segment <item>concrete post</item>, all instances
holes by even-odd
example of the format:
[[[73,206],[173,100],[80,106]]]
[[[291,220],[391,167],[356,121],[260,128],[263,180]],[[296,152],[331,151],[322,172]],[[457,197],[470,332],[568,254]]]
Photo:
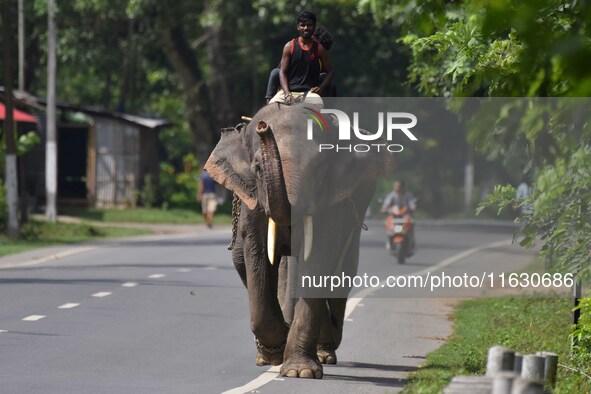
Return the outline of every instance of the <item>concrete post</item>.
[[[543,382],[544,380],[545,358],[535,355],[523,355],[521,378],[529,379],[540,382]]]
[[[549,384],[553,388],[555,387],[558,362],[558,355],[555,353],[542,351],[535,354],[539,356],[544,357],[545,361],[544,366],[544,380],[545,384]]]
[[[522,378],[518,378],[514,380],[512,392],[511,394],[545,394],[543,384],[539,382],[534,382],[534,381]]]
[[[489,348],[487,363],[486,376],[495,376],[496,373],[504,371],[513,371],[514,366],[514,362],[515,352],[512,350],[499,345]]]
[[[511,394],[512,392],[513,381],[519,377],[519,375],[513,372],[500,372],[495,375],[492,382],[492,389],[491,394]]]
[[[513,371],[520,376],[522,368],[523,355],[519,353],[515,353],[514,362],[514,366]]]

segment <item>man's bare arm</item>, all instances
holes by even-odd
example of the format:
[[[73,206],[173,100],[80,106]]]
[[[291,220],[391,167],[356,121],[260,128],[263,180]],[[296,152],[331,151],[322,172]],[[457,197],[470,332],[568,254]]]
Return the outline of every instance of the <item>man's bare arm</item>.
[[[288,70],[291,60],[291,48],[292,42],[290,41],[284,46],[280,66],[280,72],[279,76],[280,82],[281,87],[286,97],[285,96],[286,103],[291,104],[291,97],[287,75]]]

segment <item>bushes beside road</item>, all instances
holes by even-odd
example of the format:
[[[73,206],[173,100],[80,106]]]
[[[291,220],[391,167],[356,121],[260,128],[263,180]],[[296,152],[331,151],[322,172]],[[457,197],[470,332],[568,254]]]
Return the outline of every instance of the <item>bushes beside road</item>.
[[[424,365],[410,376],[409,382],[402,393],[440,393],[455,375],[485,374],[487,353],[489,347],[499,344],[515,350],[523,354],[534,353],[540,350],[554,352],[559,355],[559,368],[555,393],[585,393],[591,391],[591,368],[589,347],[570,354],[570,339],[568,335],[572,330],[572,298],[520,298],[504,297],[469,300],[462,302],[453,314],[454,332],[447,342],[439,349],[429,354]],[[580,345],[587,346],[591,343],[590,336]],[[587,315],[586,317],[591,324],[591,316]]]

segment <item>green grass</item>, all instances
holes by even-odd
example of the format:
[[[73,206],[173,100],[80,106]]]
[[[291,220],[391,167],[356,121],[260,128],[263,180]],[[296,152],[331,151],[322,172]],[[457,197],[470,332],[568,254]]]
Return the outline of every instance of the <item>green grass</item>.
[[[113,228],[115,227],[98,227],[87,224],[48,223],[46,222],[32,221],[21,227],[21,237],[17,240],[11,239],[4,235],[0,235],[0,256],[19,253],[43,247],[64,244],[72,244],[108,238],[134,236],[146,234],[151,232],[143,229]]]
[[[492,346],[500,344],[524,354],[528,354],[543,350],[558,353],[559,363],[591,375],[591,366],[569,356],[570,342],[567,336],[571,330],[571,316],[572,300],[560,298],[516,298],[504,297],[500,298],[477,299],[462,302],[453,314],[454,331],[451,337],[442,347],[428,355],[425,364],[410,376],[409,383],[404,389],[403,393],[440,393],[453,377],[459,375],[484,374],[488,349]],[[555,393],[585,393],[591,391],[591,381],[581,374],[559,366]]]
[[[144,223],[149,224],[199,224],[204,222],[201,212],[197,210],[187,209],[171,209],[149,208],[120,209],[110,208],[106,209],[90,208],[65,208],[60,211],[60,214],[71,216],[93,221],[110,222]],[[231,215],[224,213],[217,213],[214,219],[214,224],[231,224]]]

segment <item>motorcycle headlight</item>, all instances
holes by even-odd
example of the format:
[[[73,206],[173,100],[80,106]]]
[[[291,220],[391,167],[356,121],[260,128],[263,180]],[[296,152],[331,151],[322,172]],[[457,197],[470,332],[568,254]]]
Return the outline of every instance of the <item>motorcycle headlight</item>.
[[[398,224],[394,226],[394,230],[396,233],[400,233],[403,232],[403,226]]]

